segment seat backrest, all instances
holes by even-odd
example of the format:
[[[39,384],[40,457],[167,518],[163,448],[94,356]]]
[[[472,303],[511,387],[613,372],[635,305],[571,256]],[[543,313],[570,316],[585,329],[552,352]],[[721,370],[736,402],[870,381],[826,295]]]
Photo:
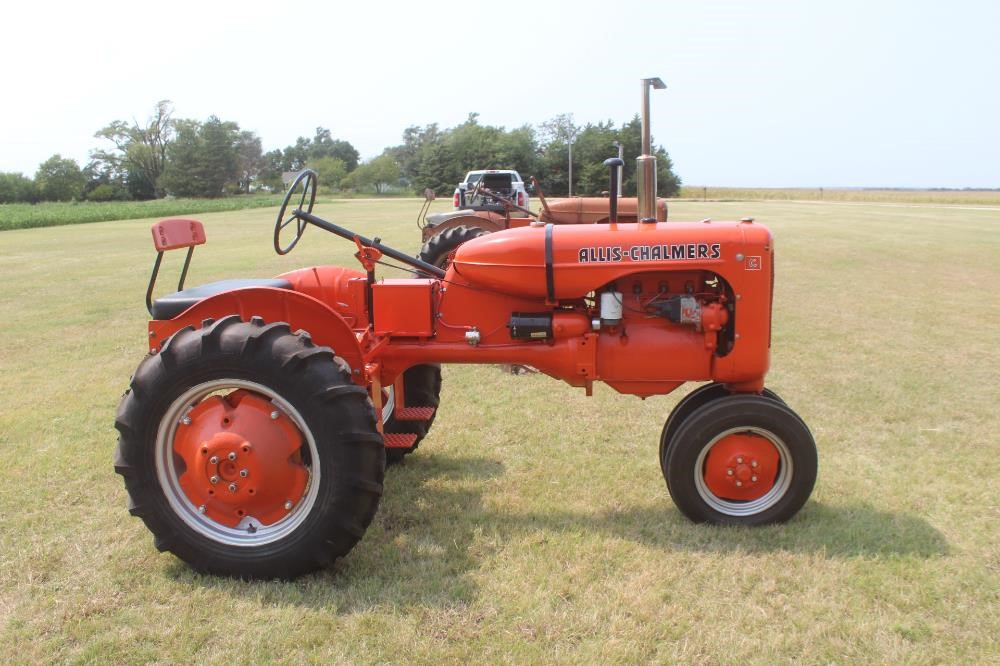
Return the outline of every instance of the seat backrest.
[[[160,221],[154,224],[151,229],[155,249],[159,252],[204,244],[206,241],[206,237],[203,224],[199,221],[191,219],[173,218]]]

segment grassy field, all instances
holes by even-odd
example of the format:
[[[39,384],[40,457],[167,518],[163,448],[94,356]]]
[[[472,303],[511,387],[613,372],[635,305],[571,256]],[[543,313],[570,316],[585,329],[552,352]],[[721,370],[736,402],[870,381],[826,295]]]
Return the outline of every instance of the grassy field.
[[[1000,190],[921,190],[887,189],[823,188],[750,188],[687,186],[681,188],[680,197],[687,199],[720,201],[773,200],[840,202],[886,203],[911,204],[1000,205]]]
[[[540,375],[512,377],[493,366],[446,366],[441,410],[430,436],[403,466],[389,470],[381,510],[360,545],[333,569],[288,583],[249,583],[196,575],[171,555],[157,553],[143,524],[127,514],[122,481],[112,470],[114,408],[145,348],[144,289],[153,258],[147,220],[0,233],[0,396],[0,661],[215,663],[232,662],[439,663],[996,663],[1000,648],[1000,464],[998,360],[1000,345],[1000,211],[752,201],[739,204],[679,202],[670,207],[674,219],[755,217],[776,232],[778,265],[773,360],[769,382],[809,423],[819,444],[820,470],[814,497],[790,524],[762,529],[722,529],[690,524],[671,504],[656,461],[657,441],[663,421],[682,393],[640,401],[597,385],[594,398]],[[277,257],[271,248],[272,210],[203,215],[210,242],[195,252],[190,283],[234,276],[265,276],[310,263],[351,263],[352,245],[311,228],[291,256]],[[416,251],[415,202],[331,202],[318,214]]]
[[[130,219],[143,219],[153,217],[164,217],[188,214],[240,210],[276,206],[280,204],[283,194],[220,198],[216,199],[163,199],[147,201],[107,202],[46,202],[35,204],[0,204],[0,231]]]

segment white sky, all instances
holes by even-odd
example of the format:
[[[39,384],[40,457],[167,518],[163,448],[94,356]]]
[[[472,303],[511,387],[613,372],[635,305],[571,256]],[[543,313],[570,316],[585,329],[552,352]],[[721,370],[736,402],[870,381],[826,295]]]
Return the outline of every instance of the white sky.
[[[213,114],[259,134],[266,150],[283,147],[323,126],[354,145],[366,159],[399,142],[404,127],[435,122],[450,128],[476,110],[482,123],[510,128],[572,112],[577,122],[626,121],[640,108],[640,77],[660,76],[669,89],[653,93],[653,138],[666,147],[686,185],[811,186],[1000,187],[1000,2],[819,1],[697,2],[623,0],[558,2],[337,1],[147,2],[44,2],[19,0],[5,4],[0,25],[0,169],[33,175],[40,163],[56,152],[85,164],[97,130],[116,119],[146,121],[158,99],[172,99],[176,116],[203,120]]]

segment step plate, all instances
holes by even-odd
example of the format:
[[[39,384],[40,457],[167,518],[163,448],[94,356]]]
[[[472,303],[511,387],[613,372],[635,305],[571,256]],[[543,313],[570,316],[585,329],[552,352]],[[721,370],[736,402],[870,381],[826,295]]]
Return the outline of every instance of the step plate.
[[[408,449],[413,447],[417,439],[417,435],[412,433],[385,433],[383,436],[386,449],[387,448],[401,448]]]
[[[429,421],[433,416],[435,412],[435,407],[404,407],[395,410],[393,415],[397,421]]]

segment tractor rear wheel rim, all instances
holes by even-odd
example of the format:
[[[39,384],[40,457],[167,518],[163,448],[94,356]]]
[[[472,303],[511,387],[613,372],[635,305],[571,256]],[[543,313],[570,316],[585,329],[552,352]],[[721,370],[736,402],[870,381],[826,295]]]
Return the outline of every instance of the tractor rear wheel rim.
[[[282,539],[297,529],[308,516],[317,498],[321,471],[316,463],[319,458],[315,439],[297,410],[273,390],[255,382],[241,379],[223,378],[202,383],[190,388],[172,401],[164,414],[157,432],[154,452],[158,481],[171,508],[177,517],[196,533],[215,542],[231,546],[256,547]],[[287,512],[281,519],[269,524],[263,524],[252,516],[245,516],[236,527],[227,526],[206,515],[203,506],[194,503],[182,487],[180,479],[185,470],[184,462],[173,448],[178,431],[193,408],[212,395],[229,394],[240,389],[271,402],[282,417],[289,418],[301,437],[303,458],[308,458],[309,463],[304,465],[308,478],[303,492],[283,500],[282,508]]]
[[[794,471],[790,450],[782,439],[769,430],[757,427],[737,427],[725,431],[717,435],[705,445],[699,453],[694,469],[695,486],[699,495],[713,510],[729,516],[740,517],[756,515],[774,506],[784,497],[790,488]],[[707,473],[706,460],[712,448],[726,438],[734,435],[754,435],[765,439],[775,450],[778,456],[778,471],[769,490],[757,497],[745,501],[731,500],[719,496],[711,490],[706,480]]]

